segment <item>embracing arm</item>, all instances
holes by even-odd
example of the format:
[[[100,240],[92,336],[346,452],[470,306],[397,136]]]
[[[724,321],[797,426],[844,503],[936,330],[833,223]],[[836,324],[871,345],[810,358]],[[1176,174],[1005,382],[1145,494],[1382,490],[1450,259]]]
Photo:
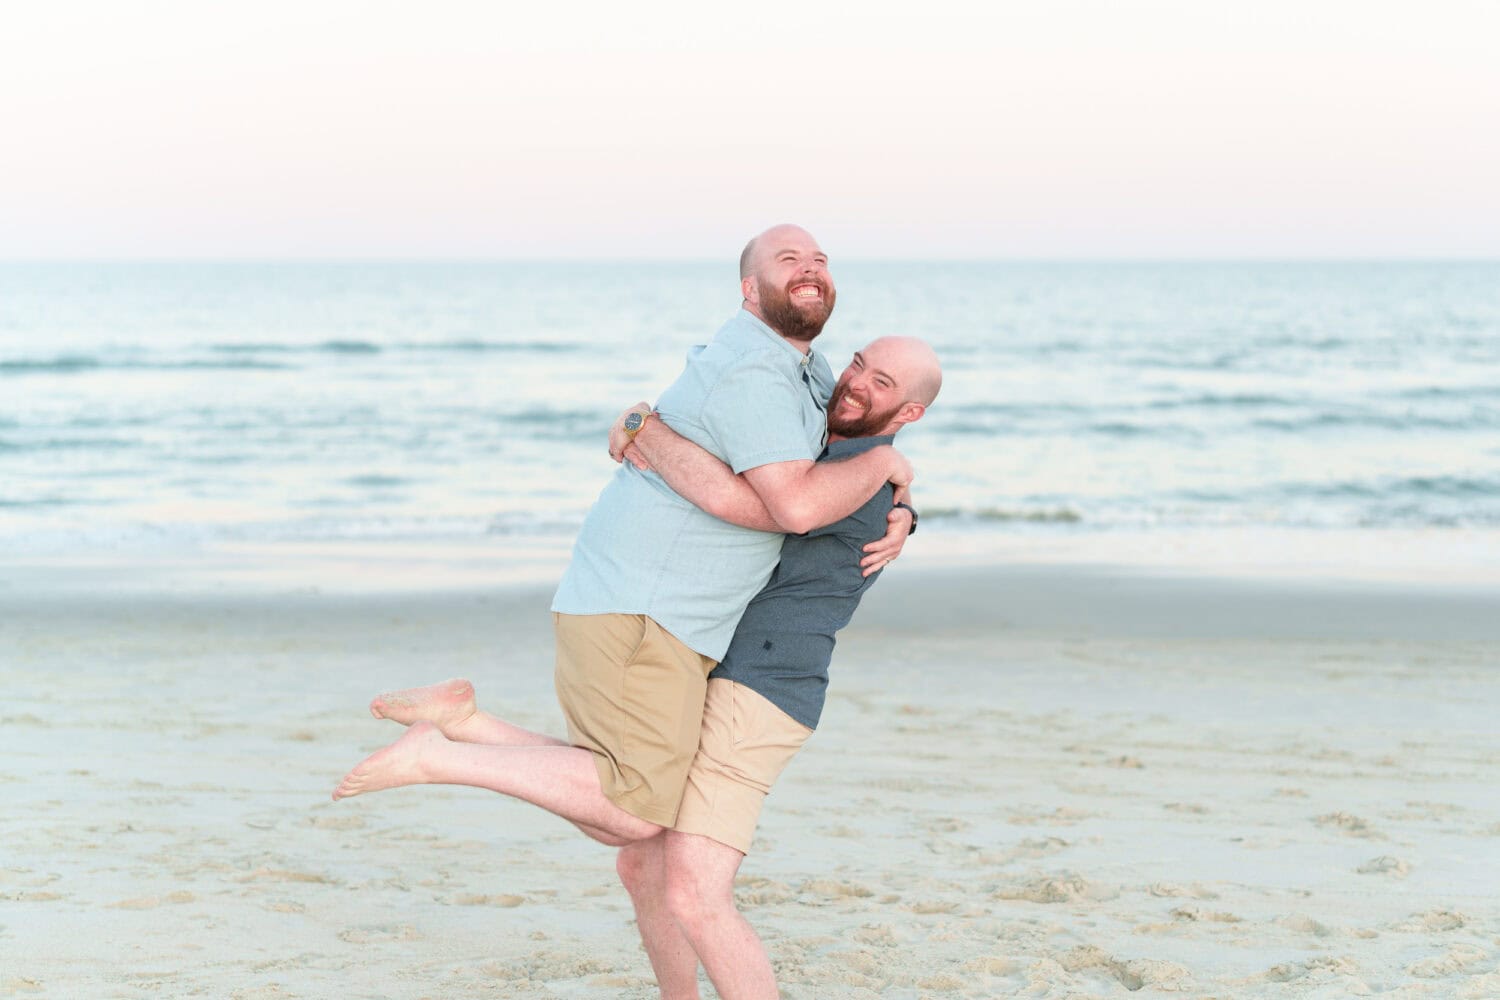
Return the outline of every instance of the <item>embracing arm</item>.
[[[651,418],[623,449],[623,456],[641,467],[653,469],[677,493],[707,513],[726,521],[745,527],[774,532],[785,530],[774,520],[750,483],[711,453],[673,431],[658,418]],[[615,451],[613,438],[610,451]]]
[[[711,515],[742,526],[761,530],[800,533],[837,521],[856,510],[887,481],[895,481],[903,490],[913,477],[908,462],[893,448],[885,445],[843,461],[815,463],[807,461],[777,463],[754,468],[739,476],[715,456],[673,431],[658,418],[648,418],[632,440],[622,430],[623,415],[610,432],[610,454],[617,460],[628,459],[639,467],[656,470],[673,490]],[[886,536],[869,546],[862,564],[867,576],[900,553],[910,529],[910,515],[900,508],[893,510]],[[639,404],[631,410],[649,410],[649,404]]]
[[[890,445],[881,445],[846,459],[814,463],[809,460],[778,462],[746,470],[744,475],[783,530],[794,533],[803,533],[842,519],[861,507],[887,480],[903,487],[912,479],[910,464]]]

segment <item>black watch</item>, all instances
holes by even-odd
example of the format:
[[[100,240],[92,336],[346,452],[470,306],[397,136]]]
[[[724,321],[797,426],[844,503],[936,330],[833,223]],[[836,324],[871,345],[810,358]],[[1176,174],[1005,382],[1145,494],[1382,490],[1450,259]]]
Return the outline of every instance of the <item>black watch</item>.
[[[910,505],[903,502],[896,502],[893,507],[907,510],[911,514],[912,522],[908,533],[908,537],[916,532],[918,521],[918,515],[916,510]]]

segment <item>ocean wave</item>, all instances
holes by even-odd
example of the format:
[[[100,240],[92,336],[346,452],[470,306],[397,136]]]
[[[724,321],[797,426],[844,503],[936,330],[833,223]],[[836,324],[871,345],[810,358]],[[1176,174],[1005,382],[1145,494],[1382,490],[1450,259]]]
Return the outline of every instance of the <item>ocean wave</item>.
[[[0,361],[0,375],[72,374],[105,371],[233,371],[288,370],[296,367],[288,364],[249,359],[229,360],[206,360],[200,359],[149,361],[134,359],[107,360],[89,356],[66,356],[52,359],[27,359]]]
[[[1233,393],[1229,394],[1206,394],[1180,399],[1155,400],[1145,405],[1148,410],[1169,410],[1202,408],[1206,409],[1297,405],[1300,401],[1289,397],[1272,394],[1254,393]]]
[[[1452,386],[1432,386],[1405,390],[1392,394],[1391,398],[1399,400],[1439,400],[1500,399],[1500,384],[1485,384],[1456,387]]]
[[[1078,415],[1096,412],[1094,405],[1057,402],[1036,403],[1032,402],[1019,402],[1015,403],[990,401],[981,403],[967,403],[944,407],[942,411],[950,420],[973,417],[994,416],[1032,416],[1040,413]]]
[[[367,340],[353,339],[331,339],[313,344],[294,344],[275,342],[226,342],[209,344],[206,349],[212,353],[236,355],[317,353],[365,355],[378,354],[383,351],[382,346]]]
[[[1030,523],[1072,524],[1084,521],[1083,515],[1068,507],[1042,508],[1010,508],[996,507],[962,508],[931,507],[921,509],[921,517],[925,519],[961,522]]]
[[[16,500],[0,497],[0,509],[19,510],[46,510],[74,506],[83,506],[87,503],[72,498],[62,497],[50,497],[20,500]]]
[[[581,436],[603,440],[611,423],[620,411],[616,409],[605,411],[590,409],[559,410],[543,406],[520,411],[498,415],[494,418],[505,423],[537,427],[548,432],[548,437],[571,438]]]
[[[202,360],[189,360],[177,362],[166,362],[157,364],[123,365],[118,367],[133,368],[146,368],[154,370],[174,370],[197,371],[201,370],[222,371],[266,371],[293,370],[298,367],[291,364],[253,360],[243,360],[230,362]]]
[[[336,339],[322,342],[315,349],[322,352],[337,354],[355,354],[362,355],[379,354],[383,350],[381,346],[368,341]]]
[[[275,343],[218,343],[209,345],[207,349],[213,352],[233,354],[271,353],[290,352],[299,349],[290,345]]]
[[[493,353],[538,353],[551,354],[572,353],[590,350],[590,345],[574,342],[520,341],[454,340],[431,343],[410,343],[401,345],[403,349],[415,352]]]
[[[102,367],[103,363],[99,359],[85,355],[63,355],[51,358],[19,359],[0,361],[0,373],[9,374],[65,373],[91,370]]]
[[[1166,429],[1159,427],[1149,427],[1125,421],[1106,421],[1092,424],[1086,429],[1091,433],[1112,437],[1126,438],[1160,434]]]
[[[1433,498],[1452,499],[1500,499],[1500,478],[1485,478],[1468,475],[1412,475],[1412,477],[1385,477],[1366,480],[1347,480],[1340,483],[1283,483],[1274,490],[1291,498],[1350,499]]]
[[[1488,498],[1500,500],[1500,479],[1457,476],[1425,476],[1408,478],[1396,481],[1394,488],[1399,491],[1422,495],[1457,498]]]
[[[1254,429],[1293,434],[1332,429],[1370,429],[1391,431],[1427,430],[1466,431],[1500,426],[1500,410],[1463,417],[1443,417],[1408,414],[1366,412],[1352,413],[1320,413],[1298,418],[1259,418],[1249,423]]]
[[[371,341],[354,339],[332,339],[313,344],[299,344],[275,342],[227,342],[208,345],[208,350],[215,353],[236,355],[317,353],[362,355],[379,354],[390,351],[445,354],[530,353],[550,354],[573,353],[593,349],[588,344],[572,341],[546,341],[536,340],[514,341],[458,338],[431,342],[401,341],[382,345]]]
[[[109,437],[54,437],[32,441],[17,441],[0,438],[0,452],[22,453],[27,452],[77,451],[99,450],[105,451],[131,449],[141,447],[142,441]]]

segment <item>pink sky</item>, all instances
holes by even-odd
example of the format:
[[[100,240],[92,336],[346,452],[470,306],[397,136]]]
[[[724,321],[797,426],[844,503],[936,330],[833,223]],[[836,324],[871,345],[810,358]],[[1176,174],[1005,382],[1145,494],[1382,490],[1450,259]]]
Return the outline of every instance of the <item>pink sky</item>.
[[[1351,0],[996,4],[985,14],[956,3],[765,4],[728,14],[693,5],[541,5],[522,14],[492,3],[58,3],[9,11],[0,41],[0,257],[714,257],[771,221],[801,220],[844,256],[1045,257],[1500,256],[1500,59],[1500,4],[1355,2]]]

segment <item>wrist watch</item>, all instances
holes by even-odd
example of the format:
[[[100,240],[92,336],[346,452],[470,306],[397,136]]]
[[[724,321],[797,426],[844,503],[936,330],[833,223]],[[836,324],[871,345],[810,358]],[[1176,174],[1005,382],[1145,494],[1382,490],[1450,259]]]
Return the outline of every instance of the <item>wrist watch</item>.
[[[654,411],[633,411],[624,418],[623,429],[632,441],[645,424],[646,419],[654,415]]]

